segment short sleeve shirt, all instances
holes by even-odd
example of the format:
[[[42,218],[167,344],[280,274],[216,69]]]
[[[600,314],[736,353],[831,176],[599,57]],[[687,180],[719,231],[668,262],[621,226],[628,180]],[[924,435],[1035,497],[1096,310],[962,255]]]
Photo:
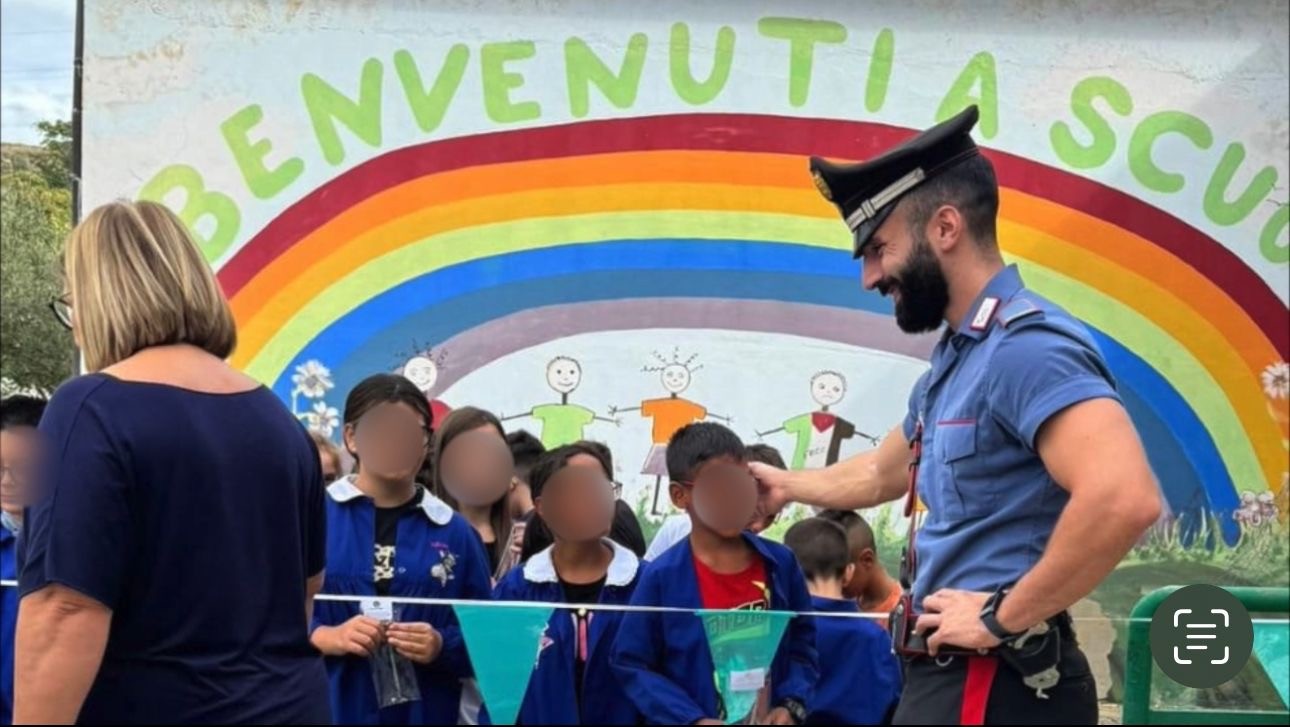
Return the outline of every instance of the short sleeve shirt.
[[[916,383],[903,429],[912,440],[921,421],[923,445],[917,492],[929,511],[917,539],[918,571],[914,587],[915,603],[941,587],[988,592],[1016,582],[1038,561],[1069,497],[1050,477],[1035,448],[1042,425],[1068,407],[1093,398],[1119,399],[1112,376],[1085,326],[1061,309],[1024,288],[1018,269],[1009,267],[996,274],[958,329],[947,332],[933,352],[931,369]]]

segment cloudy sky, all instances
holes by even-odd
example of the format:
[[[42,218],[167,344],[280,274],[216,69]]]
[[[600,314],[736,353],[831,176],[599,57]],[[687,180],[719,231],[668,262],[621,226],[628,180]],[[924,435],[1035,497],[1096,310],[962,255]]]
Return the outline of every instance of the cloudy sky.
[[[0,0],[0,142],[34,143],[40,138],[33,126],[37,121],[56,118],[70,119],[71,113],[75,17],[76,0]]]

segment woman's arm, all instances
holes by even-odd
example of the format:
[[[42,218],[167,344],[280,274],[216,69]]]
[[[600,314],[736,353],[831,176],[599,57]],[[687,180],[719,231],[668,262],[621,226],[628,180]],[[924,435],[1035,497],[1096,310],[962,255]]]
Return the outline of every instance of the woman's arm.
[[[102,604],[69,588],[55,584],[26,595],[20,602],[16,631],[15,656],[15,701],[13,718],[15,724],[74,724],[101,664],[105,652],[112,612]]]

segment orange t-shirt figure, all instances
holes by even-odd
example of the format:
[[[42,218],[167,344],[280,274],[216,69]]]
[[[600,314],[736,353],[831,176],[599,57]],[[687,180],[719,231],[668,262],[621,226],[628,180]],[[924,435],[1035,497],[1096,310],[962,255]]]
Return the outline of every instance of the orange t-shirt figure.
[[[646,368],[645,371],[657,371],[661,373],[661,382],[670,395],[665,398],[645,400],[637,407],[620,409],[615,407],[610,408],[611,417],[625,411],[640,411],[643,417],[653,419],[652,434],[652,445],[642,469],[642,474],[654,475],[656,479],[652,509],[652,514],[659,514],[658,503],[662,480],[668,476],[666,459],[667,443],[675,432],[688,424],[710,418],[731,424],[732,418],[709,413],[706,407],[678,396],[690,386],[693,372],[702,367],[689,368],[693,356],[685,362],[679,361],[674,355],[673,360],[658,368]]]

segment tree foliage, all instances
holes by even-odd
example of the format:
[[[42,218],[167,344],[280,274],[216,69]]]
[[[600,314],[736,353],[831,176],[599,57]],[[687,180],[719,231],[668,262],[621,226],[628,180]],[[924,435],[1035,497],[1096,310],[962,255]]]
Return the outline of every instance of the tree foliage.
[[[0,149],[0,375],[12,386],[52,390],[73,371],[74,351],[71,335],[55,319],[48,304],[63,291],[59,263],[61,248],[71,224],[71,125],[66,121],[50,121],[37,125],[44,139],[39,147],[7,145]]]

